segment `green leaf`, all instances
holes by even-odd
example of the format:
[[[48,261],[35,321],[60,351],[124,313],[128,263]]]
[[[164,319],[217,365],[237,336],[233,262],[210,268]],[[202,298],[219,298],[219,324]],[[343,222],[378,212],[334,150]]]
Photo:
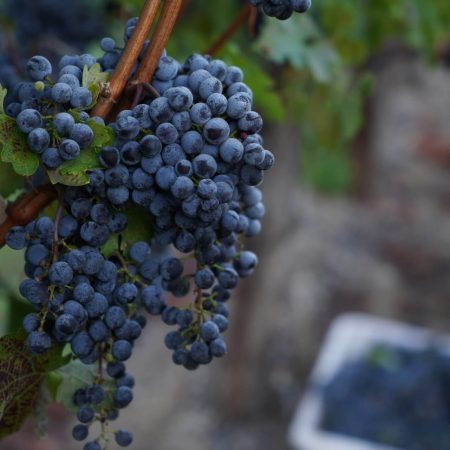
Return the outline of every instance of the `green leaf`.
[[[81,186],[89,184],[89,179],[88,175],[84,172],[73,174],[67,174],[63,175],[57,170],[50,170],[46,172],[52,184],[62,184],[68,186],[75,186],[73,187]]]
[[[27,416],[32,413],[39,395],[41,384],[47,371],[55,368],[61,361],[59,360],[60,348],[56,348],[44,355],[36,357],[29,354],[24,337],[19,334],[14,334],[0,337],[0,439],[19,430]]]
[[[114,132],[111,128],[106,125],[100,124],[95,119],[91,118],[85,122],[92,130],[94,134],[94,138],[92,143],[90,147],[99,148],[110,145],[114,142],[115,136]],[[67,112],[72,115],[77,123],[81,122],[81,116],[79,111],[72,109]]]
[[[95,147],[93,148],[99,149],[105,146],[112,145],[115,139],[115,135],[113,129],[108,126],[100,124],[94,119],[89,119],[86,123],[88,124],[94,133],[94,138],[92,143],[90,147]]]
[[[4,101],[7,94],[7,89],[2,87],[1,83],[0,85],[0,113],[3,114],[5,113],[4,108]]]
[[[23,176],[17,174],[12,165],[8,163],[2,162],[0,159],[0,195],[8,200],[10,195],[14,194],[17,190],[23,189],[24,183]]]
[[[54,184],[60,183],[69,186],[80,186],[87,185],[89,181],[88,171],[100,168],[100,164],[98,158],[98,153],[102,147],[110,145],[114,142],[114,132],[110,127],[97,123],[94,119],[90,119],[86,122],[93,131],[94,135],[92,144],[87,148],[82,150],[78,158],[74,160],[65,162],[58,169],[47,171],[50,181]],[[80,118],[79,112],[74,110],[69,110],[70,114],[74,117],[77,122]]]
[[[48,373],[47,372],[45,379],[45,383],[52,400],[56,402],[56,401],[58,390],[60,386],[63,381],[63,377],[57,372],[59,371],[53,371]]]
[[[147,218],[150,216],[143,214],[143,209],[137,206],[132,206],[125,211],[128,219],[128,226],[126,230],[118,235],[112,235],[106,244],[102,248],[102,252],[105,256],[109,256],[113,253],[118,250],[119,235],[121,239],[121,248],[126,250],[135,242],[140,241],[149,242],[153,235],[153,230],[151,221]]]
[[[88,170],[90,170],[101,167],[100,166],[97,153],[93,147],[89,147],[89,148],[82,150],[78,158],[74,160],[66,162],[60,166],[59,171],[62,175],[67,175],[76,174]]]
[[[68,410],[74,413],[76,413],[77,408],[73,401],[73,395],[76,390],[80,388],[85,388],[94,382],[95,365],[85,365],[78,360],[74,360],[69,364],[61,368],[54,372],[54,375],[60,378],[56,391],[55,400],[62,405]]]
[[[74,160],[63,163],[58,169],[47,171],[50,181],[54,184],[60,183],[69,186],[80,186],[87,185],[89,181],[88,171],[96,169],[100,167],[96,151],[92,146],[81,151],[80,156]]]
[[[19,197],[21,195],[25,192],[25,189],[23,188],[20,188],[16,189],[7,196],[6,199],[8,202],[12,202],[16,201]]]
[[[8,320],[8,332],[16,332],[17,330],[21,330],[24,316],[35,311],[29,302],[23,301],[13,294],[13,292],[5,292],[2,297],[7,301],[8,311],[8,315],[6,316]]]
[[[331,82],[333,72],[339,59],[335,51],[324,38],[321,34],[313,19],[308,16],[297,14],[290,19],[285,21],[270,20],[266,22],[260,37],[256,44],[257,48],[270,60],[279,64],[289,63],[293,67],[301,69],[307,69],[311,71],[317,81],[324,82]]]
[[[37,155],[28,150],[28,146],[26,138],[24,134],[20,132],[15,120],[9,117],[4,114],[0,114],[0,132],[1,160],[7,163],[11,163],[16,173],[23,176],[30,176],[35,173],[39,166],[39,159]]]

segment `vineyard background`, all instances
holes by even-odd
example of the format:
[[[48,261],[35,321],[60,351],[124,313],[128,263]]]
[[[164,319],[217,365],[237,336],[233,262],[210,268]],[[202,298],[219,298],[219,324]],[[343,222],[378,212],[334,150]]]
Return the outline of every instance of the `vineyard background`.
[[[190,374],[174,367],[162,343],[166,328],[157,321],[150,322],[130,364],[137,381],[135,401],[123,414],[122,423],[135,431],[135,448],[216,450],[229,449],[288,449],[286,430],[331,320],[346,311],[362,311],[426,326],[441,332],[449,332],[450,206],[450,184],[447,177],[450,164],[450,71],[445,62],[445,49],[450,32],[422,33],[419,26],[413,40],[380,29],[361,54],[341,37],[327,34],[328,0],[315,0],[316,9],[308,23],[318,27],[322,52],[295,43],[304,42],[304,18],[289,29],[298,31],[281,66],[264,52],[272,21],[266,21],[258,42],[239,49],[237,42],[245,40],[245,31],[223,49],[223,56],[250,66],[249,84],[263,101],[260,107],[269,119],[264,135],[268,147],[277,155],[277,164],[264,185],[267,212],[262,235],[249,246],[258,253],[261,262],[255,276],[244,282],[232,300],[233,328],[228,332],[229,354],[224,360]],[[224,14],[217,16],[209,2],[193,1],[171,44],[174,53],[185,55],[185,47],[202,49],[225,26],[240,5],[220,1]],[[58,406],[50,407],[49,436],[39,441],[34,438],[31,421],[21,433],[0,441],[0,450],[78,448],[78,444],[66,441],[73,420]],[[21,257],[3,248],[0,254],[0,334],[16,326],[20,312],[17,288],[21,275]],[[119,18],[135,11],[140,2],[136,1],[107,9],[111,31]],[[0,194],[7,195],[16,181],[5,173],[0,176]],[[442,9],[436,16],[428,14],[430,22],[446,16],[440,1],[430,1],[427,12]],[[352,7],[357,17],[359,1],[346,0],[342,5]],[[203,23],[196,31],[189,31],[196,19]],[[101,18],[105,1],[95,2]],[[387,17],[399,19],[387,6]],[[288,102],[289,89],[297,103]],[[309,54],[316,58],[301,66]],[[312,121],[323,113],[323,123]],[[328,67],[335,57],[339,64]],[[295,118],[289,125],[286,117]]]

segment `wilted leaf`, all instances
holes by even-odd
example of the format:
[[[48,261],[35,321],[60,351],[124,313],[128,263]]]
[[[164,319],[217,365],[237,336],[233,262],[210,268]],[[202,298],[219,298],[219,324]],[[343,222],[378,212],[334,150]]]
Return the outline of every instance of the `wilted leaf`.
[[[61,348],[55,348],[46,354],[39,357],[34,357],[28,352],[24,338],[19,335],[8,335],[0,338],[0,438],[13,433],[20,429],[21,425],[34,408],[39,394],[41,384],[47,371],[52,370],[64,363],[61,354]]]

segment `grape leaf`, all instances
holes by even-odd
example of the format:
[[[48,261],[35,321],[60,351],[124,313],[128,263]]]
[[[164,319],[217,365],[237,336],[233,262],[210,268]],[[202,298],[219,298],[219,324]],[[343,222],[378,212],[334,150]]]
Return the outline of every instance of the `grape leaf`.
[[[17,188],[6,197],[6,199],[8,202],[12,202],[16,201],[19,197],[21,195],[25,192],[25,188]]]
[[[114,142],[115,136],[113,129],[108,126],[99,123],[94,119],[90,119],[86,122],[90,127],[94,133],[94,138],[91,146],[98,149],[110,145]]]
[[[115,136],[113,129],[107,126],[97,122],[95,119],[91,118],[85,122],[92,130],[94,134],[94,138],[92,143],[90,147],[99,148],[110,145],[114,142]],[[76,110],[72,109],[67,112],[72,115],[77,123],[82,122],[80,112]]]
[[[85,65],[83,70],[82,81],[82,86],[88,88],[89,88],[93,85],[99,85],[108,82],[110,75],[106,72],[102,72],[101,67],[99,63],[93,65],[89,68]]]
[[[57,370],[47,373],[45,379],[45,384],[48,391],[53,401],[56,401],[56,399],[59,387],[63,380],[62,376],[59,375]]]
[[[58,169],[47,171],[50,181],[54,184],[60,183],[69,186],[80,186],[87,185],[89,181],[88,171],[96,169],[100,167],[97,154],[94,148],[90,147],[88,149],[82,150],[79,157],[74,160],[63,163]]]
[[[51,183],[54,184],[62,184],[66,186],[72,186],[76,187],[83,186],[89,184],[89,179],[88,175],[84,172],[80,172],[75,174],[67,174],[63,175],[57,170],[48,170],[47,173]]]
[[[7,94],[7,89],[2,87],[1,83],[0,86],[0,113],[3,114],[4,114],[4,101]]]
[[[88,171],[100,168],[100,164],[98,158],[98,153],[102,147],[113,144],[114,138],[114,131],[109,127],[99,123],[92,119],[88,119],[87,123],[94,133],[93,143],[87,148],[82,150],[78,158],[74,160],[65,162],[61,166],[54,170],[47,171],[50,181],[54,184],[60,183],[69,186],[82,186],[89,183]],[[77,122],[80,121],[80,115],[78,111],[70,109],[69,113],[74,117]]]
[[[66,175],[77,174],[83,171],[96,169],[100,167],[100,165],[96,151],[90,146],[88,149],[82,150],[79,157],[74,160],[66,162],[59,167],[59,171],[62,175]]]
[[[3,162],[11,163],[16,173],[23,176],[30,176],[35,173],[39,166],[39,159],[37,155],[28,150],[28,146],[26,138],[24,134],[20,132],[15,120],[9,117],[4,114],[0,114],[0,140],[1,152],[0,157]]]
[[[143,214],[142,208],[137,206],[132,206],[125,211],[128,219],[128,226],[126,230],[121,233],[120,232],[122,248],[127,249],[133,243],[140,241],[149,242],[153,235],[153,229],[151,221],[148,220],[147,215]],[[102,247],[102,252],[105,256],[109,256],[118,249],[118,235],[114,234],[109,239],[106,244]]]
[[[0,159],[0,195],[10,201],[14,201],[9,197],[19,190],[23,190],[24,187],[23,176],[16,173],[13,167],[10,163],[2,162]],[[1,146],[0,148],[0,154],[1,152]]]
[[[95,105],[97,101],[102,89],[102,85],[108,82],[110,75],[106,72],[102,72],[100,64],[97,63],[89,68],[85,65],[83,70],[82,79],[82,86],[88,88],[91,93],[92,97],[92,104],[89,108]]]
[[[101,85],[99,84],[94,84],[88,87],[92,97],[92,102],[90,106],[88,107],[90,108],[94,107],[97,102],[98,98],[99,97],[102,90]]]
[[[56,347],[46,354],[39,357],[34,357],[28,352],[24,338],[19,334],[13,334],[0,337],[0,439],[19,430],[24,421],[34,408],[39,394],[41,384],[47,371],[56,369],[67,362],[61,355],[61,347]]]
[[[317,26],[311,18],[303,15],[296,15],[287,21],[267,21],[267,22],[256,44],[257,48],[270,60],[280,64],[289,63],[294,67],[300,69],[309,69],[317,81],[324,82],[330,82],[332,78],[333,72],[339,60],[336,52],[327,42],[321,34]]]
[[[58,383],[54,380],[53,382],[58,384],[53,386],[56,392],[55,401],[61,404],[68,410],[76,414],[77,408],[73,401],[73,395],[76,390],[80,388],[85,388],[94,382],[95,365],[85,365],[78,360],[74,360],[67,365],[58,369],[52,373],[52,377],[58,377],[60,381]]]

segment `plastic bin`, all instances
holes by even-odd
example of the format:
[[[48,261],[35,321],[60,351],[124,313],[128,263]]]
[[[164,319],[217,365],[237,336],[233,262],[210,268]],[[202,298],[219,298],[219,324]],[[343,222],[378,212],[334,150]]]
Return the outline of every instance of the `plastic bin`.
[[[438,335],[430,330],[362,314],[354,314],[341,315],[334,321],[328,333],[311,376],[309,386],[299,404],[289,430],[289,442],[295,450],[405,450],[399,448],[382,445],[349,436],[329,432],[320,428],[323,405],[323,400],[321,390],[313,387],[326,385],[344,365],[363,356],[376,344],[386,344],[414,351],[420,351],[432,345],[444,353],[449,354],[450,344],[450,336]]]

